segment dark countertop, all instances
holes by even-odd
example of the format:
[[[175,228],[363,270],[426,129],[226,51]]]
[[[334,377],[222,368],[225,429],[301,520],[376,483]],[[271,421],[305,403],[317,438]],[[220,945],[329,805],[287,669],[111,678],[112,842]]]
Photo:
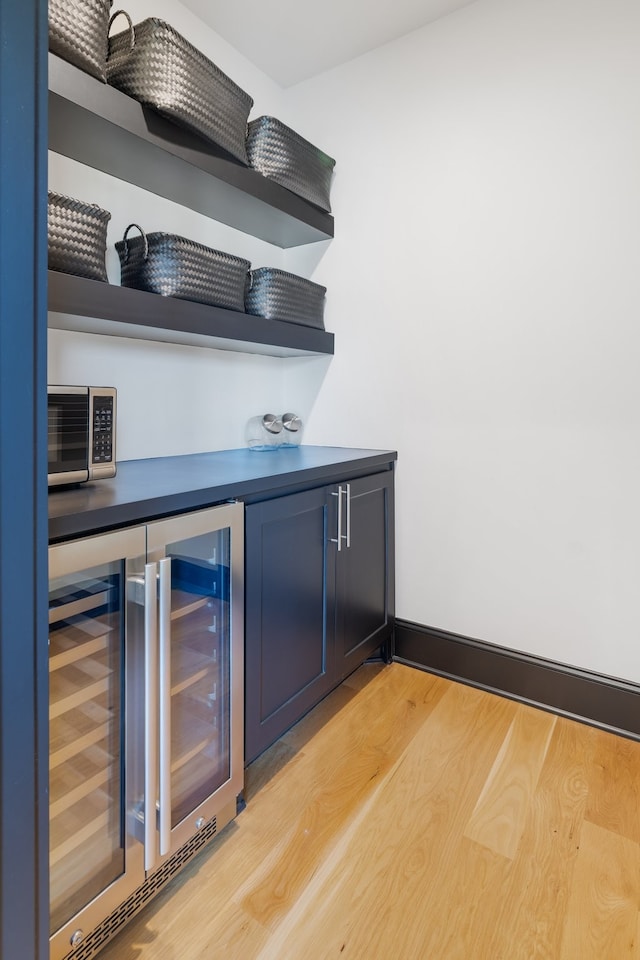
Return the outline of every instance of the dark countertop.
[[[49,538],[52,542],[146,521],[150,519],[205,507],[231,499],[248,500],[280,495],[295,489],[343,481],[392,468],[398,453],[390,451],[304,445],[300,447],[255,453],[247,448],[199,454],[119,462],[115,479],[90,482],[66,489],[54,489],[49,494]]]

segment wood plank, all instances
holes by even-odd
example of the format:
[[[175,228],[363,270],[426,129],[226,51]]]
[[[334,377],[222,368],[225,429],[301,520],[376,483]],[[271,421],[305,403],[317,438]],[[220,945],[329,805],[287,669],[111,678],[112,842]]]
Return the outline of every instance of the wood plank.
[[[494,960],[548,960],[559,957],[566,909],[572,886],[588,790],[586,776],[591,760],[592,745],[591,728],[560,718],[556,723],[518,850],[518,854],[511,867],[507,890],[496,891],[496,901],[490,905],[494,926],[493,938],[486,948]]]
[[[115,734],[112,712],[107,705],[106,696],[102,697],[65,714],[51,720],[50,725],[49,766],[51,770],[79,754],[92,745],[97,744]]]
[[[204,596],[173,588],[171,594],[171,613],[170,617],[171,621],[177,621],[208,605],[212,599],[209,595]]]
[[[192,614],[187,618],[177,621],[172,631],[171,668],[171,695],[174,696],[184,691],[209,675],[213,678],[217,678],[219,674],[217,663],[217,652],[218,640],[208,629],[211,622],[211,613],[206,609],[201,613]]]
[[[53,720],[65,713],[69,712],[86,703],[98,699],[101,694],[108,692],[110,684],[110,677],[105,678],[83,686],[64,678],[50,684],[50,696],[49,719]]]
[[[110,591],[104,591],[93,593],[57,604],[52,604],[49,608],[49,624],[52,625],[90,611],[99,609],[107,604],[110,598]],[[81,586],[76,583],[75,586]]]
[[[482,791],[465,832],[467,837],[510,859],[515,858],[529,809],[556,722],[556,716],[522,706],[518,710]]]
[[[619,737],[607,732],[593,730],[594,752],[588,773],[589,795],[585,817],[591,822],[640,843],[640,743]]]
[[[229,761],[219,753],[216,741],[211,741],[176,771],[172,770],[171,785],[172,814],[176,820],[180,820],[200,803],[229,776]]]
[[[50,822],[50,864],[52,868],[61,860],[75,850],[79,850],[86,841],[95,834],[106,834],[114,819],[113,801],[107,794],[97,791],[74,808],[66,809]]]
[[[640,848],[638,844],[603,828],[585,821],[582,831],[574,881],[569,902],[559,960],[574,960],[578,958],[593,958],[599,960],[621,960],[637,956],[637,928],[640,905]]]
[[[78,640],[65,631],[60,631],[55,635],[50,637],[50,648],[49,671],[52,672],[74,663],[85,658],[98,654],[107,649],[108,641],[108,634],[103,632],[101,636],[97,636],[90,640]]]
[[[64,810],[112,780],[116,769],[111,756],[103,748],[91,746],[65,764],[54,768],[50,775],[50,799],[49,815],[52,819]]]
[[[50,674],[49,682],[50,704],[48,717],[52,720],[84,704],[98,699],[100,695],[109,691],[114,682],[113,674],[107,654],[103,653],[90,658],[85,658],[55,671]]]
[[[430,894],[428,907],[429,927],[420,956],[453,960],[471,960],[477,958],[494,958],[493,947],[495,936],[495,904],[508,895],[512,866],[509,859],[463,836],[453,850],[450,864],[440,882]]]
[[[192,705],[186,703],[179,722],[173,722],[171,732],[171,773],[174,774],[210,744],[218,739],[218,732],[212,723],[211,716],[201,719],[193,709],[186,709]]]

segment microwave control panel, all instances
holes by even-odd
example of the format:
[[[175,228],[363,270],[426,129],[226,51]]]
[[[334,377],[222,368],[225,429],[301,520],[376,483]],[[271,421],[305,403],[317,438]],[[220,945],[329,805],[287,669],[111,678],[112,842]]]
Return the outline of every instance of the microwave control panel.
[[[92,460],[93,464],[111,463],[113,456],[114,398],[110,396],[94,396],[93,401],[93,433]]]

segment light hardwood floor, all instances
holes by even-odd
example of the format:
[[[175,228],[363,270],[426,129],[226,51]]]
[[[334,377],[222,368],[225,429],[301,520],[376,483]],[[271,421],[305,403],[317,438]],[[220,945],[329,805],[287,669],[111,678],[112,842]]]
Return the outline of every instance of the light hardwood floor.
[[[438,960],[640,960],[640,744],[398,664],[364,666],[247,770],[247,809],[102,951],[101,960]]]

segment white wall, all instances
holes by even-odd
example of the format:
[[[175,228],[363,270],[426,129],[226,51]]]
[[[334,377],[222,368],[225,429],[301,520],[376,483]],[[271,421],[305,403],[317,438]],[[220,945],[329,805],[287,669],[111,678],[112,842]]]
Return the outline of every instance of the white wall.
[[[283,93],[174,0],[155,3],[133,0],[127,6],[136,21],[152,13],[169,20],[256,98],[252,116],[273,112],[338,159],[332,195],[337,234],[333,241],[284,252],[59,158],[51,158],[51,187],[101,203],[113,212],[109,242],[119,239],[127,222],[139,219],[147,229],[168,229],[250,258],[255,265],[281,265],[328,285],[326,327],[336,333],[336,357],[284,360],[51,331],[49,380],[114,383],[119,389],[121,459],[241,446],[245,421],[252,413],[295,409],[307,420],[307,442],[397,449],[397,608],[398,616],[639,682],[640,580],[639,322],[640,131],[640,6],[633,0],[485,0],[332,72]],[[111,282],[118,282],[117,260],[111,251],[108,265]],[[151,429],[149,396],[163,432]]]
[[[239,447],[245,443],[245,423],[256,413],[294,411],[306,416],[308,400],[306,386],[300,397],[286,388],[286,369],[299,361],[190,347],[49,330],[48,380],[53,383],[87,383],[113,385],[118,389],[118,458],[123,460]],[[122,237],[126,226],[134,220],[148,231],[161,230],[179,234],[250,260],[254,266],[284,266],[284,251],[159,197],[63,157],[49,153],[49,185],[52,190],[98,204],[112,213],[108,229],[107,272],[111,283],[120,283],[120,267],[114,243]],[[254,98],[251,118],[266,113],[285,118],[281,89],[175,0],[131,0],[125,5],[135,23],[152,14],[166,20],[217,64]],[[114,24],[113,33],[127,26],[123,17]]]
[[[396,448],[400,452],[397,473],[397,614],[404,618],[640,682],[640,115],[640,5],[634,0],[481,0],[451,16],[286,93],[291,118],[313,118],[312,139],[338,159],[333,193],[337,235],[317,264],[314,279],[326,284],[337,355],[327,371],[314,359],[287,370],[293,394],[309,383],[309,403],[326,373],[306,431],[309,442]],[[285,256],[291,270],[314,254],[294,251]]]

